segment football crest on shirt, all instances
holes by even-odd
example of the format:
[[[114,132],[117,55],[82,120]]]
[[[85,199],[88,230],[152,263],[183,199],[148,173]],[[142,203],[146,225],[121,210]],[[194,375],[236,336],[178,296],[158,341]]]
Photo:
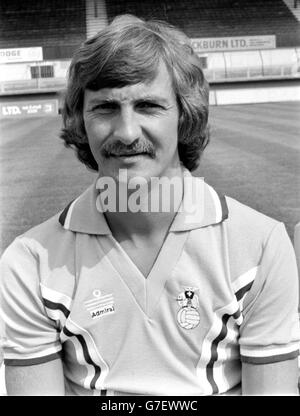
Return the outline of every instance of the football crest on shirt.
[[[114,313],[115,311],[114,299],[112,294],[103,294],[99,289],[95,289],[92,295],[93,295],[92,299],[90,299],[84,302],[85,307],[90,314],[93,319],[98,318],[99,318],[105,315]]]
[[[176,300],[181,308],[179,310],[177,314],[177,321],[182,328],[187,329],[192,329],[197,327],[200,321],[199,306],[199,297],[195,292],[199,289],[191,287],[186,287],[183,292],[178,295]]]

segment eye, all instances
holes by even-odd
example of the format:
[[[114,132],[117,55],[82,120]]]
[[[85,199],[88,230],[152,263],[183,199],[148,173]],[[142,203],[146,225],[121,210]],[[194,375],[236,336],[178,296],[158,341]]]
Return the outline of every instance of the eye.
[[[137,109],[144,111],[152,112],[154,111],[163,109],[164,108],[155,102],[147,101],[141,101],[143,102],[139,102],[136,106]]]
[[[95,105],[92,109],[92,111],[95,112],[103,114],[109,114],[113,112],[118,109],[118,105],[116,103],[110,102],[105,102]]]

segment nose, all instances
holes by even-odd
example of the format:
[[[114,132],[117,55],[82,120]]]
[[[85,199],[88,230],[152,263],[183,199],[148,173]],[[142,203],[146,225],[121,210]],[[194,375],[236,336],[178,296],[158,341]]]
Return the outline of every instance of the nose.
[[[115,139],[120,141],[125,144],[128,145],[132,143],[141,137],[141,128],[138,122],[136,115],[132,109],[127,108],[121,110],[119,114],[115,120],[114,132],[113,133]]]

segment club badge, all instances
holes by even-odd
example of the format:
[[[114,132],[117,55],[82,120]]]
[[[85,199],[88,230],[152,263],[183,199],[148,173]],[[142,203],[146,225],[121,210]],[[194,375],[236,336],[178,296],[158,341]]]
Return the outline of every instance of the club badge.
[[[192,329],[196,328],[199,324],[200,320],[199,310],[199,298],[194,292],[198,290],[197,288],[187,287],[184,291],[179,294],[176,300],[179,304],[181,308],[179,310],[177,314],[177,320],[180,326],[185,329]]]

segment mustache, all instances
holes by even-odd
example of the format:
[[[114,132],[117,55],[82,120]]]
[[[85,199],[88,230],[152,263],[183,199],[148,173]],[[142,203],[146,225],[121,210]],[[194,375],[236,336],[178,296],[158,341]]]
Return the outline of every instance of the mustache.
[[[137,140],[139,141],[135,141],[129,145],[126,145],[120,141],[113,142],[105,144],[102,149],[102,155],[107,158],[114,156],[121,156],[142,153],[148,154],[150,157],[154,158],[155,152],[154,146],[150,142],[142,140]]]

